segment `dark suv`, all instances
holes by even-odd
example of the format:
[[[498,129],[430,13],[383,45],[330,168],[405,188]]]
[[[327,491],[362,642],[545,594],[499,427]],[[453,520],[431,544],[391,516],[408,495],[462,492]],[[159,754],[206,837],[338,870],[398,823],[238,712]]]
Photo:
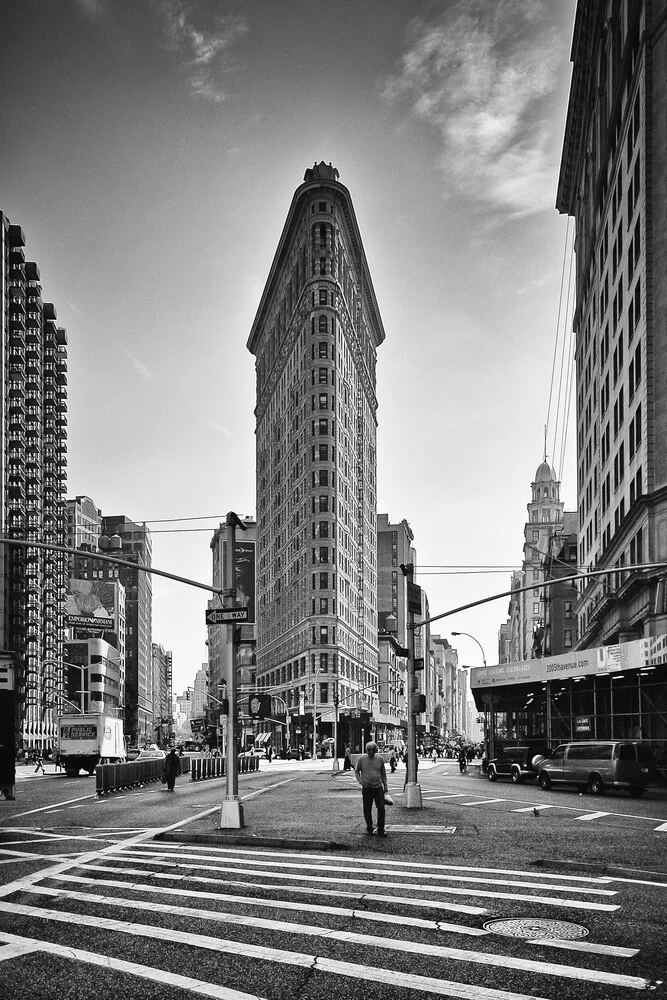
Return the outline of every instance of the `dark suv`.
[[[496,781],[499,776],[510,777],[515,784],[521,784],[527,779],[536,779],[539,764],[548,758],[550,754],[549,748],[542,746],[533,746],[519,745],[517,746],[505,746],[488,764],[487,776],[490,781]]]

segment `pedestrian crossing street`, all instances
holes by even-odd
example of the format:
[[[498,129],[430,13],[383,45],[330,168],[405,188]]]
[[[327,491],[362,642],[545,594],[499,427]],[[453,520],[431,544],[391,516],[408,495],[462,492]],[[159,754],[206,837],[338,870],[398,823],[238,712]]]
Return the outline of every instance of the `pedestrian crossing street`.
[[[554,1000],[577,995],[602,1000],[620,1000],[652,985],[643,968],[640,950],[614,930],[628,888],[611,878],[437,864],[383,857],[364,857],[224,846],[220,847],[154,842],[146,832],[126,844],[113,844],[29,876],[0,889],[0,995],[21,999],[21,992],[2,992],[20,981],[21,962],[28,956],[62,957],[78,971],[102,968],[135,981],[135,993],[126,986],[123,996],[145,996],[142,980],[160,984],[160,998],[192,996],[242,1000],[363,996],[367,1000],[408,1000],[429,995],[479,1000]],[[485,925],[498,918],[519,923],[520,938]],[[586,993],[568,992],[584,983]]]

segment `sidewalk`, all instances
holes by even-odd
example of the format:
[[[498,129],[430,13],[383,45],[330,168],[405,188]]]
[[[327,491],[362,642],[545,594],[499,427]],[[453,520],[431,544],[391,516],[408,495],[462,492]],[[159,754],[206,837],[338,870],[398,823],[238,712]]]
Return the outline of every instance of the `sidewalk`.
[[[299,848],[306,850],[342,850],[360,846],[376,839],[368,837],[362,811],[361,791],[352,771],[341,770],[337,772],[317,770],[297,772],[274,772],[271,776],[274,780],[260,788],[252,787],[249,780],[240,790],[245,826],[241,829],[219,829],[220,810],[219,806],[182,826],[178,825],[159,835],[158,839],[190,843],[207,843]],[[416,825],[432,826],[436,820],[433,810],[416,809],[406,810],[402,807],[404,772],[404,768],[390,776],[389,786],[395,805],[386,807],[386,820],[388,829],[401,813],[401,822]],[[437,821],[445,826],[446,820],[440,808]]]

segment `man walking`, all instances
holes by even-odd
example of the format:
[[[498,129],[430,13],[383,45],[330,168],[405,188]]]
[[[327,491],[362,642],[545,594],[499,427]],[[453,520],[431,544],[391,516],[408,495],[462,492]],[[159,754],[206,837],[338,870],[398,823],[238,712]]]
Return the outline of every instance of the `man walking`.
[[[169,752],[164,761],[163,772],[168,791],[173,793],[176,778],[180,770],[180,760],[174,747],[171,747]]]
[[[34,757],[36,765],[34,773],[38,773],[41,769],[41,773],[45,774],[45,770],[43,764],[43,758],[42,754],[41,749],[37,748],[35,752],[35,757]]]
[[[355,770],[356,779],[362,787],[363,810],[368,834],[373,835],[373,823],[372,808],[374,802],[377,809],[377,835],[385,838],[385,805],[384,796],[387,791],[387,779],[385,765],[383,759],[377,755],[378,747],[376,743],[371,741],[366,744],[366,755],[359,758]]]

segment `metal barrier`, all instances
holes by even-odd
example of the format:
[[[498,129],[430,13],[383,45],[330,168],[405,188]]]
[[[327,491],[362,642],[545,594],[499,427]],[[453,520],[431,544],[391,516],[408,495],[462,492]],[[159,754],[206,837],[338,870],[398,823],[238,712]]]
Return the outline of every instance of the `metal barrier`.
[[[191,781],[204,780],[216,777],[221,777],[226,775],[226,758],[220,757],[199,758],[193,757],[191,763]],[[238,761],[238,773],[245,773],[259,770],[259,757],[245,757],[239,756]]]
[[[151,758],[143,761],[133,761],[117,764],[105,764],[96,766],[96,794],[100,796],[126,788],[139,786],[157,781],[161,778],[164,765],[164,758]],[[187,756],[179,757],[179,774],[189,773],[191,765],[191,759]]]

